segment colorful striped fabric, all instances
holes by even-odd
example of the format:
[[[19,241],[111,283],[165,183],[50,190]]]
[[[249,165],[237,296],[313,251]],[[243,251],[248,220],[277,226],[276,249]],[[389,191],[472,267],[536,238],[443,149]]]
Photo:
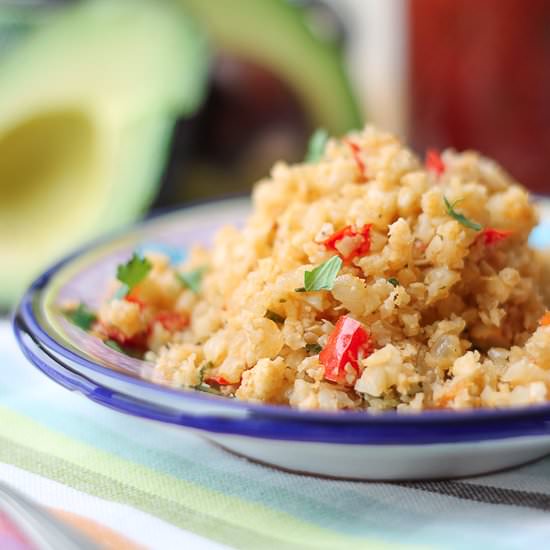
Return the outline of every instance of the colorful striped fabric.
[[[174,428],[125,416],[99,406],[54,384],[32,367],[20,354],[6,321],[0,325],[0,478],[42,503],[80,515],[119,532],[134,543],[148,547],[320,549],[435,548],[548,548],[550,539],[550,458],[513,471],[463,481],[410,483],[369,483],[329,480],[282,472],[237,458],[191,434],[173,438]]]

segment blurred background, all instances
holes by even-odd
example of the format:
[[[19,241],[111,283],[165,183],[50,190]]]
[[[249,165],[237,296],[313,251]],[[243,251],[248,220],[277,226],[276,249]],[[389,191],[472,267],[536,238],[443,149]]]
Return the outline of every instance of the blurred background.
[[[546,177],[550,167],[550,0],[200,0],[4,0],[0,5],[0,309],[11,306],[34,275],[74,247],[142,217],[153,209],[175,206],[198,200],[249,191],[254,181],[266,175],[275,159],[302,160],[310,133],[320,126],[337,135],[371,122],[402,135],[422,156],[428,147],[474,148],[498,160],[518,179],[538,194],[550,191]]]

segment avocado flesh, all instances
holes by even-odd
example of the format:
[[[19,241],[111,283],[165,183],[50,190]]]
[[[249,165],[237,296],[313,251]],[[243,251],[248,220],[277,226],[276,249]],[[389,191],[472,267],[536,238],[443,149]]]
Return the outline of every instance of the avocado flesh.
[[[207,74],[207,50],[202,36],[184,15],[179,5],[153,0],[101,0],[85,3],[55,16],[48,25],[38,29],[0,60],[0,244],[0,308],[13,303],[35,273],[71,248],[94,236],[133,221],[154,198],[177,116],[194,111],[202,98]]]
[[[338,47],[317,37],[308,26],[302,9],[285,0],[232,0],[228,2],[217,2],[205,0],[180,0],[205,26],[211,36],[214,46],[231,56],[244,59],[270,69],[293,88],[314,125],[323,126],[332,134],[340,134],[362,125],[362,118],[343,67],[341,52]]]

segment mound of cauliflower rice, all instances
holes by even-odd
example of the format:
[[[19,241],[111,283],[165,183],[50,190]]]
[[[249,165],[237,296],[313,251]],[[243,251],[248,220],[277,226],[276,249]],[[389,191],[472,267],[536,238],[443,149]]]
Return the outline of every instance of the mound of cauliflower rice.
[[[504,407],[544,402],[550,398],[550,314],[545,313],[542,260],[526,243],[530,232],[537,222],[537,213],[526,191],[494,162],[473,152],[430,151],[422,161],[394,136],[369,127],[323,144],[321,158],[293,166],[277,162],[269,178],[258,182],[253,193],[253,211],[242,231],[229,226],[219,230],[211,249],[195,248],[184,265],[173,266],[164,255],[152,252],[132,260],[146,266],[135,281],[102,305],[93,331],[105,339],[143,348],[146,360],[154,362],[154,381],[176,387],[204,389],[246,401],[286,405],[300,409],[416,410],[450,408]]]

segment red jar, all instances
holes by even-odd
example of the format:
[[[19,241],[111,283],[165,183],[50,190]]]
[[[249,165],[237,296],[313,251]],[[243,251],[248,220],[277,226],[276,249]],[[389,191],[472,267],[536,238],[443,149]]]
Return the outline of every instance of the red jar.
[[[476,149],[498,160],[513,176],[536,192],[550,194],[550,0],[409,0],[409,130],[411,142],[419,152],[431,147],[454,147],[458,149]]]

